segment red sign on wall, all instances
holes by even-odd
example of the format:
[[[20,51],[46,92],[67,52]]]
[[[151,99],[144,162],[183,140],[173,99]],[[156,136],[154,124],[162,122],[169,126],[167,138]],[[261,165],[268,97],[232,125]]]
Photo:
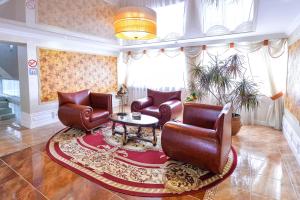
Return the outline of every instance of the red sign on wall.
[[[25,4],[26,8],[31,9],[35,9],[35,0],[26,0]]]
[[[33,68],[37,67],[37,61],[33,59],[29,59],[31,60],[28,60],[28,67]]]
[[[38,73],[37,65],[37,61],[33,59],[29,59],[27,65],[28,63],[28,71],[29,75],[37,75]]]

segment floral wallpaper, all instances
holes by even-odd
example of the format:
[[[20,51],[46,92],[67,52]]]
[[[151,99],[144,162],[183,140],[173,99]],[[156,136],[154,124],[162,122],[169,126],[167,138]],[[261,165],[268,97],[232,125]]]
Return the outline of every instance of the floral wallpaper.
[[[102,0],[39,0],[37,2],[37,23],[55,26],[67,29],[73,31],[85,33],[90,34],[109,39],[113,39],[114,37],[113,21],[114,15],[114,7],[110,4]]]
[[[41,102],[45,102],[52,101],[57,99],[57,91],[66,92],[73,92],[85,89],[90,89],[94,92],[101,92],[105,93],[117,91],[117,58],[110,56],[93,55],[80,53],[42,49],[38,49],[39,53],[40,85],[40,98]]]
[[[285,102],[285,106],[300,122],[300,89],[299,91],[300,85],[300,78],[299,80],[300,74],[300,40],[289,46],[289,59],[288,64],[287,85],[287,92]]]

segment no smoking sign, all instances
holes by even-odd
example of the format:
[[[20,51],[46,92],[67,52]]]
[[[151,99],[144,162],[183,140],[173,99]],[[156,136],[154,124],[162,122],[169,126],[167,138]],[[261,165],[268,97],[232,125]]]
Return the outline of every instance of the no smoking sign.
[[[33,59],[30,59],[28,62],[28,67],[33,68],[37,67],[37,61]]]
[[[35,0],[26,0],[25,3],[26,8],[31,9],[35,9]]]
[[[28,71],[29,75],[37,75],[38,73],[37,65],[37,61],[33,59],[29,59],[27,65],[28,63]]]

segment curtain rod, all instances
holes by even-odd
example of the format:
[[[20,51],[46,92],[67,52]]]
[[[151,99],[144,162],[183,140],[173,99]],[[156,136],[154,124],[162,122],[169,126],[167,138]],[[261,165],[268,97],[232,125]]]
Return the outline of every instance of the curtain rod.
[[[264,39],[266,40],[263,40],[259,42],[256,43],[262,43],[263,46],[267,46],[269,45],[269,41],[271,40],[268,39]],[[229,42],[231,43],[227,43],[228,46],[229,44],[229,48],[235,48],[235,44],[237,44],[237,42],[233,43],[235,42]],[[199,48],[200,46],[202,50],[206,50],[208,45],[199,45]],[[155,50],[158,50],[162,52],[165,52],[165,49],[169,49],[167,48],[158,48]],[[177,48],[181,50],[179,51],[184,51],[185,48],[188,48],[186,47],[175,47],[175,49]],[[145,55],[147,52],[147,50],[145,49],[141,50],[139,51],[142,51]],[[131,51],[127,51],[129,56],[130,54],[131,56],[132,49]],[[226,44],[225,42],[224,45],[226,45]]]
[[[286,39],[287,37],[288,36],[284,33],[265,34],[261,35],[254,35],[248,34],[244,33],[246,34],[238,34],[222,36],[216,36],[201,38],[185,39],[174,41],[157,42],[153,43],[145,44],[131,45],[125,46],[121,46],[121,51],[135,51],[147,49],[154,49],[171,48],[175,48],[197,46],[209,45],[226,44],[230,43],[249,42],[253,42],[266,40],[267,37],[269,39],[267,40],[280,39]]]

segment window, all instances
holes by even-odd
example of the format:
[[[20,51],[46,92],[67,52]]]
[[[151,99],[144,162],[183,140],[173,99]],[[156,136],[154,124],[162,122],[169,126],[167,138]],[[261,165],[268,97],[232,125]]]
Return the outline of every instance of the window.
[[[166,6],[155,8],[155,10],[157,14],[157,34],[158,38],[162,39],[166,39],[170,38],[171,39],[176,39],[173,37],[181,37],[183,34],[184,14],[184,2],[180,2],[180,3],[173,4]]]
[[[137,60],[131,60],[131,61],[128,67],[127,77],[127,83],[129,87],[146,88],[166,90],[175,89],[180,89],[185,87],[184,82],[185,60],[184,52],[180,52],[180,54],[174,57],[170,57],[164,54],[159,55],[154,57],[152,57],[146,54],[141,58]]]
[[[17,80],[9,80],[3,79],[2,82],[2,87],[3,91],[1,92],[5,95],[14,96],[20,97],[20,90],[19,81]]]

